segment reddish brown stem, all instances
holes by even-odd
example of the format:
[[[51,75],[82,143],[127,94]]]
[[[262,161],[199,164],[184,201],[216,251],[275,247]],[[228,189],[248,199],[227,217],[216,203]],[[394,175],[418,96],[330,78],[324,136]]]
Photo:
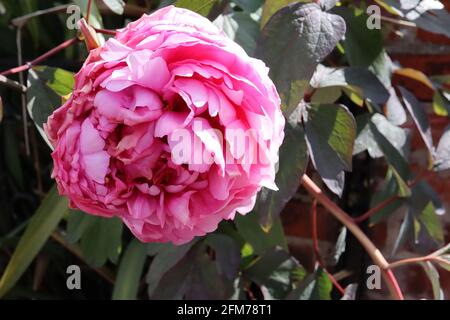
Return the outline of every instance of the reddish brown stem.
[[[328,276],[330,280],[342,295],[344,295],[345,291],[342,287],[334,277],[326,268],[325,264],[320,254],[318,239],[317,226],[317,199],[314,198],[312,204],[311,209],[312,229],[312,233],[313,247],[316,260],[321,268],[325,271]]]
[[[87,11],[86,16],[87,14],[86,18],[86,22],[89,23],[89,21],[91,10],[92,4],[92,0],[88,0]]]
[[[29,69],[33,66],[54,55],[64,49],[78,42],[78,38],[72,38],[68,40],[67,40],[40,56],[31,61],[26,63],[26,64],[9,69],[4,71],[0,73],[0,75],[7,75],[14,74],[25,71]]]
[[[349,215],[340,208],[324,194],[320,188],[305,174],[302,178],[302,183],[305,188],[310,194],[314,198],[320,203],[336,218],[347,227],[347,228],[358,240],[375,263],[377,265],[382,269],[383,276],[394,299],[404,300],[403,295],[396,279],[392,272],[389,272],[389,264],[380,251],[366,235],[362,231]]]
[[[367,212],[357,217],[354,217],[353,220],[356,223],[360,223],[368,219],[374,215],[381,210],[393,203],[400,198],[397,194],[391,196],[367,211]],[[407,185],[411,188],[415,186],[423,177],[427,172],[427,170],[423,169],[416,175],[416,177]]]
[[[96,32],[100,33],[114,36],[116,35],[116,31],[114,30],[105,29],[97,28],[93,28]]]

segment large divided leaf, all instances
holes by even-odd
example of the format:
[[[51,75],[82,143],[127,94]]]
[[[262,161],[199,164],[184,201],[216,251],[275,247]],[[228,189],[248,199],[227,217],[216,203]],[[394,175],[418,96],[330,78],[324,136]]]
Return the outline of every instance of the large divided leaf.
[[[4,296],[15,284],[29,266],[39,252],[61,220],[64,215],[68,211],[67,202],[65,198],[58,195],[56,185],[48,193],[30,221],[13,254],[0,280],[0,297]]]
[[[115,263],[117,260],[121,251],[122,237],[122,233],[123,225],[119,218],[106,218],[95,216],[78,211],[70,212],[68,219],[67,241],[74,243],[80,240],[80,246],[84,259],[91,265],[97,267],[102,266],[108,259]]]
[[[345,33],[345,23],[342,17],[322,11],[321,7],[315,3],[295,3],[287,6],[276,12],[270,19],[263,29],[256,50],[256,55],[269,65],[271,78],[274,82],[282,99],[283,110],[288,113],[292,112],[303,96],[316,67],[335,47],[337,43]]]
[[[303,118],[308,148],[313,164],[330,190],[340,196],[343,190],[343,171],[350,171],[352,167],[352,162],[353,148],[356,135],[356,122],[349,110],[344,106],[340,105],[310,104],[305,107]]]
[[[264,188],[259,192],[256,210],[260,216],[261,223],[266,227],[270,227],[273,221],[274,217],[278,216],[285,206],[295,193],[299,186],[301,178],[306,168],[308,160],[308,152],[306,144],[304,130],[300,124],[292,124],[288,122],[285,127],[285,136],[284,141],[279,151],[280,157],[279,161],[280,165],[276,177],[275,182],[279,190],[275,191]]]
[[[208,241],[202,241],[195,244],[179,260],[179,255],[176,256],[177,262],[171,261],[171,267],[166,269],[168,271],[158,278],[158,284],[154,290],[149,291],[151,299],[179,299],[183,298],[192,299],[227,299],[232,295],[234,287],[233,288],[234,280],[227,277],[230,275],[210,254],[208,250]],[[155,262],[154,260],[149,271],[150,276],[152,272],[152,267]],[[156,257],[160,256],[165,251],[161,251]],[[218,244],[216,242],[216,251]]]
[[[150,297],[153,295],[160,284],[161,278],[183,258],[191,248],[197,241],[195,239],[189,243],[180,246],[176,246],[169,243],[167,244],[152,244],[150,248],[153,246],[155,248],[154,252],[149,253],[155,255],[148,271],[146,279],[148,286],[148,294]],[[172,299],[176,299],[176,296],[173,296]]]
[[[259,285],[265,287],[270,295],[270,298],[281,299],[285,298],[288,293],[293,289],[294,276],[300,272],[303,273],[305,272],[303,268],[296,259],[295,259],[284,250],[278,247],[277,247],[270,250],[256,260],[257,261],[244,271],[244,276],[247,277]]]

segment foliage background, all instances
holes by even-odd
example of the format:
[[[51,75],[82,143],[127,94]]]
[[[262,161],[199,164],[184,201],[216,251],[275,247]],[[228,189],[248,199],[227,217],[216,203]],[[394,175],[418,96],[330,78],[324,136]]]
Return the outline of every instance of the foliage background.
[[[117,219],[104,219],[68,210],[66,200],[57,195],[50,176],[52,165],[49,148],[40,134],[42,123],[70,92],[73,85],[73,73],[78,70],[87,54],[84,42],[76,42],[21,74],[6,75],[14,84],[1,77],[0,132],[0,296],[7,299],[194,299],[347,299],[388,297],[385,287],[377,296],[367,290],[365,267],[372,263],[356,238],[338,224],[300,185],[303,174],[307,173],[336,204],[345,209],[391,261],[402,261],[398,265],[413,265],[421,269],[394,268],[406,297],[444,299],[450,296],[450,288],[444,280],[450,265],[445,228],[445,205],[440,198],[447,191],[424,177],[434,174],[446,181],[450,164],[450,132],[448,117],[450,102],[450,68],[444,65],[433,74],[417,70],[414,65],[405,67],[390,52],[401,52],[410,36],[417,45],[417,34],[424,31],[441,39],[450,38],[450,15],[439,1],[412,0],[340,1],[305,1],[289,5],[290,0],[140,1],[101,0],[92,2],[90,22],[95,28],[116,29],[146,13],[171,3],[199,12],[212,20],[251,55],[262,59],[271,67],[271,75],[283,100],[283,110],[288,121],[277,178],[279,193],[262,189],[254,212],[233,222],[223,222],[215,233],[178,247],[167,244],[140,244]],[[86,15],[89,1],[2,0],[0,4],[0,70],[6,70],[32,60],[66,40],[76,37],[76,31],[66,28],[66,6],[75,2]],[[82,290],[68,290],[66,286],[66,267],[72,264],[82,266]],[[374,4],[381,8],[381,28],[368,30],[366,7]],[[427,292],[415,295],[408,281],[417,277],[417,272],[428,277]],[[377,227],[385,225],[387,235],[381,235]],[[293,235],[309,240],[299,245]],[[19,82],[27,86],[26,93],[21,94]],[[56,12],[37,15],[55,7]],[[432,52],[437,51],[436,46],[429,45]],[[401,260],[411,256],[416,260]]]

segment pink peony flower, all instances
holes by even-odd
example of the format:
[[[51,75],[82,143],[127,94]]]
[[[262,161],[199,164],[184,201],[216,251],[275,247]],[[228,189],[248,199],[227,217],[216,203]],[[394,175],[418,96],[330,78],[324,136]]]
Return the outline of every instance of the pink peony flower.
[[[233,219],[236,213],[245,214],[252,210],[257,193],[262,186],[274,189],[275,165],[278,160],[278,150],[283,139],[284,119],[280,110],[280,100],[263,62],[248,56],[242,48],[227,37],[205,18],[190,11],[169,6],[144,16],[120,30],[102,46],[92,51],[75,78],[75,88],[69,100],[49,117],[45,130],[54,148],[52,155],[54,162],[53,176],[57,181],[59,192],[70,199],[70,205],[91,214],[107,217],[119,216],[138,239],[145,242],[171,242],[180,244],[215,230],[222,219]]]

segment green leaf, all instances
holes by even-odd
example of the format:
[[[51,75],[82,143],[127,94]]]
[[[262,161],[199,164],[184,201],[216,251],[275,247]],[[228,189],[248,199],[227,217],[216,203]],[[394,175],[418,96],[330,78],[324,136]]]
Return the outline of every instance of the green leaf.
[[[448,116],[450,108],[450,101],[438,90],[436,90],[433,96],[433,109],[437,116]]]
[[[381,30],[377,29],[368,29],[367,24],[368,16],[365,12],[355,8],[338,7],[335,12],[342,16],[346,20],[347,29],[344,42],[345,54],[351,67],[352,66],[370,67],[375,61],[383,52],[383,36]]]
[[[113,12],[119,15],[122,15],[124,11],[124,7],[125,5],[124,1],[120,0],[102,0],[105,5]]]
[[[105,264],[108,259],[114,263],[116,263],[121,251],[123,225],[120,219],[118,218],[88,217],[87,213],[85,219],[94,219],[82,234],[80,246],[83,256],[88,264],[95,267],[99,267]]]
[[[322,65],[319,65],[311,81],[311,87],[318,88],[336,86],[352,89],[354,87],[361,89],[364,97],[379,105],[384,105],[391,95],[388,90],[372,72],[364,68],[355,67],[333,68],[326,67]]]
[[[428,117],[424,108],[413,94],[404,88],[400,87],[399,89],[402,95],[403,101],[407,109],[411,115],[428,150],[431,156],[434,156],[434,150],[433,141],[431,133],[431,129],[429,124]]]
[[[394,195],[399,193],[398,192],[399,187],[397,183],[397,179],[393,176],[392,171],[389,170],[384,184],[380,186],[380,190],[379,190],[372,196],[371,203],[371,209]],[[378,211],[377,213],[370,218],[370,224],[376,224],[386,219],[398,209],[404,203],[403,198],[398,198],[394,202]]]
[[[378,113],[372,115],[368,114],[361,115],[356,118],[358,129],[358,134],[355,143],[354,154],[357,154],[363,151],[367,150],[369,154],[372,158],[379,158],[384,155],[375,138],[371,129],[371,125],[374,125],[377,129],[384,137],[399,153],[403,154],[408,140],[407,130],[397,126],[392,123],[385,117]]]
[[[327,259],[328,264],[332,265],[336,265],[339,261],[340,258],[345,251],[346,249],[347,229],[346,227],[342,227],[338,237],[334,246],[333,251],[329,258],[330,259]]]
[[[432,203],[433,202],[429,202],[423,210],[418,218],[421,223],[425,228],[427,232],[431,237],[441,243],[444,239],[443,228],[441,223],[438,217],[435,212],[435,209]]]
[[[282,106],[285,113],[290,114],[295,108],[303,97],[318,63],[326,57],[335,47],[337,43],[345,33],[345,22],[341,17],[323,11],[317,3],[296,3],[287,6],[276,12],[270,19],[263,29],[256,50],[256,56],[262,59],[270,68],[270,75],[276,86],[282,100]]]
[[[306,106],[303,114],[303,118],[308,148],[313,164],[330,190],[340,196],[343,190],[343,170],[351,171],[353,148],[356,135],[356,122],[352,115],[346,107],[341,105],[327,104],[311,104]]]
[[[233,2],[237,4],[242,10],[249,13],[253,13],[263,5],[265,1],[263,0],[234,0]]]
[[[261,286],[265,286],[268,290],[271,297],[277,299],[283,299],[293,289],[293,275],[301,270],[304,274],[304,268],[299,264],[297,260],[290,255],[284,250],[278,247],[276,247],[268,251],[254,262],[248,269],[244,270],[244,276]]]
[[[371,121],[369,122],[370,130],[374,138],[377,143],[379,148],[383,153],[386,159],[395,171],[394,173],[399,175],[403,182],[408,181],[410,177],[410,173],[409,166],[407,162],[400,151],[386,138],[375,123]]]
[[[213,260],[208,251],[207,243],[203,241],[195,244],[182,258],[177,260],[162,276],[158,277],[158,284],[156,289],[151,291],[150,299],[179,299],[183,298],[190,299],[228,299],[234,293],[234,281],[230,280],[218,267],[217,262]],[[149,269],[149,276],[153,270]],[[162,251],[157,257],[165,251]]]
[[[298,2],[295,0],[265,0],[264,3],[263,10],[261,18],[261,23],[260,21],[261,28],[264,27],[269,20],[272,16],[274,14],[283,7],[295,2]]]
[[[275,191],[263,188],[258,195],[257,206],[255,209],[259,214],[261,223],[265,228],[269,228],[272,224],[274,218],[278,216],[288,202],[296,192],[299,186],[301,178],[305,171],[308,161],[308,152],[306,144],[304,131],[301,125],[295,124],[293,127],[290,123],[286,123],[285,128],[285,137],[279,152],[280,157],[279,161],[280,165],[276,176],[275,182],[279,190]]]
[[[311,300],[331,300],[332,283],[325,271],[321,268],[318,268],[315,273],[307,276],[289,295],[288,299]]]
[[[98,217],[88,214],[78,210],[74,210],[76,211],[71,211],[67,219],[67,223],[66,238],[68,242],[73,244],[80,240],[84,233],[88,229],[97,221]]]
[[[434,166],[434,170],[439,171],[447,170],[450,169],[450,126],[448,126],[441,137],[436,150],[435,161]]]
[[[30,221],[13,254],[0,280],[0,297],[3,297],[15,284],[20,278],[44,245],[67,211],[67,199],[58,195],[57,188],[54,186],[48,193]]]
[[[439,276],[439,274],[437,270],[431,262],[427,261],[428,262],[422,262],[420,263],[424,269],[430,281],[432,288],[433,296],[435,300],[444,300],[444,294],[441,288]]]
[[[114,300],[125,300],[136,299],[141,278],[144,266],[147,256],[147,246],[136,239],[133,239],[129,244],[121,259],[116,280],[113,291],[112,298]]]
[[[230,280],[234,280],[238,275],[239,267],[241,259],[240,249],[235,241],[230,237],[226,235],[220,234],[211,234],[206,237],[206,242],[215,252],[217,268],[219,273],[223,275]]]
[[[236,42],[243,47],[248,54],[252,55],[255,49],[256,45],[256,39],[258,38],[260,30],[257,22],[252,19],[249,14],[241,12],[234,12],[232,13],[219,15],[215,21],[214,19],[214,24],[228,36],[228,37]]]
[[[29,70],[28,74],[27,107],[29,114],[41,135],[51,148],[51,145],[48,141],[43,129],[43,124],[47,122],[47,118],[62,104],[62,97],[72,92],[74,84],[74,77],[72,73],[62,69],[43,66],[36,66]]]
[[[204,16],[207,16],[217,1],[218,0],[177,0],[174,5],[181,8],[185,8],[200,14]]]
[[[236,224],[237,229],[239,233],[253,248],[255,254],[262,254],[268,250],[278,246],[286,250],[287,250],[287,244],[282,225],[279,217],[276,217],[270,230],[264,230],[259,223],[259,217],[254,211],[244,216],[237,215],[234,221]]]
[[[151,297],[155,292],[159,284],[162,277],[184,257],[191,248],[196,242],[195,238],[194,240],[189,243],[180,246],[176,246],[169,243],[165,244],[151,244],[150,247],[155,246],[156,248],[152,254],[156,254],[150,266],[146,279],[148,286],[148,295]],[[175,296],[171,298],[175,299]]]

